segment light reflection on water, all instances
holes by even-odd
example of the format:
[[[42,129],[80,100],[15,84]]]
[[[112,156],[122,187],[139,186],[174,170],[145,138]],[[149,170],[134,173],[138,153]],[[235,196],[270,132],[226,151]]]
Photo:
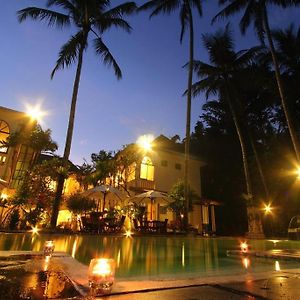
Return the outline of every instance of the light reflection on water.
[[[254,259],[248,256],[246,260],[238,257],[227,257],[226,251],[229,250],[239,249],[240,242],[238,239],[216,238],[186,237],[178,237],[174,236],[164,237],[149,236],[128,238],[124,237],[110,236],[66,235],[48,235],[40,234],[36,235],[26,234],[10,234],[0,233],[0,250],[23,250],[42,251],[43,247],[45,241],[50,239],[55,241],[55,251],[61,251],[66,252],[79,261],[87,265],[89,264],[91,258],[100,257],[115,258],[117,265],[116,276],[129,278],[138,277],[148,278],[169,277],[184,277],[188,276],[192,277],[199,276],[233,274],[271,270],[274,270],[274,261],[265,259]],[[248,242],[252,250],[260,251],[274,249],[274,242],[263,240],[253,240]],[[276,249],[300,249],[300,242],[294,241],[276,241]],[[281,269],[300,267],[299,263],[283,261],[280,264]]]

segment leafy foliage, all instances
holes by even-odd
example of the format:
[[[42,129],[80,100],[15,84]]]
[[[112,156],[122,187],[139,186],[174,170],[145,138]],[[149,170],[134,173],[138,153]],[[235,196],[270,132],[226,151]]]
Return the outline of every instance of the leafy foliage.
[[[67,206],[69,210],[76,214],[85,213],[87,213],[88,212],[97,207],[96,206],[95,201],[87,197],[83,196],[79,194],[74,194],[70,196],[67,201]]]

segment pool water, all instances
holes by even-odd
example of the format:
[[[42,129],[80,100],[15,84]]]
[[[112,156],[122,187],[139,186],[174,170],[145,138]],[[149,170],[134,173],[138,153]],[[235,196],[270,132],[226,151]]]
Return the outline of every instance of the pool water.
[[[92,257],[102,257],[115,258],[117,267],[116,277],[129,279],[138,278],[148,279],[167,278],[190,278],[194,277],[243,274],[251,272],[273,271],[278,265],[281,269],[300,268],[300,262],[290,261],[277,261],[270,259],[247,257],[227,257],[227,250],[238,250],[241,240],[232,238],[212,238],[167,236],[135,236],[130,238],[118,236],[62,235],[28,234],[14,234],[0,233],[0,251],[5,250],[15,251],[20,250],[42,251],[45,240],[51,239],[55,241],[55,251],[61,251],[66,252],[82,263],[88,265]],[[300,249],[300,242],[294,241],[249,240],[248,244],[252,250],[261,251],[275,249]]]

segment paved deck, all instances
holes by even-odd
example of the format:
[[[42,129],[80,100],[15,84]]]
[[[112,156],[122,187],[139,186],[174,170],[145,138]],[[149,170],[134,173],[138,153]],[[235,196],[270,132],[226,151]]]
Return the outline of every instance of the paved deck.
[[[99,299],[142,300],[155,300],[170,300],[196,300],[201,299],[205,300],[218,299],[222,300],[231,299],[288,299],[295,300],[300,299],[300,269],[295,269],[291,270],[284,270],[277,272],[272,272],[249,274],[238,276],[209,277],[178,280],[157,280],[153,281],[145,280],[129,280],[131,281],[117,279],[111,295],[99,297]],[[90,299],[88,294],[87,275],[87,267],[75,260],[70,256],[64,253],[55,253],[51,260],[52,265],[58,265],[72,281],[80,295],[75,299]],[[32,252],[8,252],[0,251],[0,257],[16,254],[32,254]],[[0,290],[0,300],[2,294]],[[43,261],[41,258],[41,266]]]

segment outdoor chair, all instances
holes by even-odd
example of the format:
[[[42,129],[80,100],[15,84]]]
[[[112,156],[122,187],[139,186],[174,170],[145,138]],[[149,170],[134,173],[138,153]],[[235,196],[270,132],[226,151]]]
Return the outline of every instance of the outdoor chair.
[[[164,219],[166,220],[164,222],[160,222],[159,225],[158,232],[161,233],[167,233],[167,229],[168,219]]]
[[[125,221],[126,217],[127,216],[123,215],[122,216],[119,222],[118,221],[116,225],[115,223],[114,232],[119,232],[121,231]]]
[[[86,217],[81,217],[82,226],[82,230],[85,232],[89,233],[93,233],[97,232],[97,227],[96,225],[92,223],[90,219]]]
[[[135,218],[133,219],[134,229],[139,232],[143,231],[143,233],[146,229],[146,227],[138,224],[138,220]]]

